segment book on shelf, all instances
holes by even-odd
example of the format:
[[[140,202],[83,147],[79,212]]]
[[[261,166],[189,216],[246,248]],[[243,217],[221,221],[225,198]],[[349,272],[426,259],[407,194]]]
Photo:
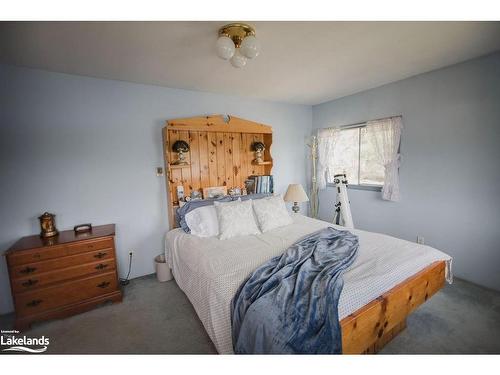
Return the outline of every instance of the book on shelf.
[[[248,193],[251,194],[274,193],[273,175],[251,175],[245,182],[246,188]]]

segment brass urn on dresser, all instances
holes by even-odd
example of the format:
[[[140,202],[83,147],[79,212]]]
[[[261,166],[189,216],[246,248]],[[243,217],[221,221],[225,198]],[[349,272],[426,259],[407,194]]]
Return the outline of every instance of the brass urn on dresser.
[[[92,231],[78,234],[71,230],[59,232],[58,237],[42,238],[36,235],[21,238],[6,252],[11,288],[16,314],[16,329],[21,330],[28,328],[32,322],[64,317],[88,310],[106,301],[120,302],[122,298],[118,280],[114,240],[115,232],[115,224],[92,227]]]

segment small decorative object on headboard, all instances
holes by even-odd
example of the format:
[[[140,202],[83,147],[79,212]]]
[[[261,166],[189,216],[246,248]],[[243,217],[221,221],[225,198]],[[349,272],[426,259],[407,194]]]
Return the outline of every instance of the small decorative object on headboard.
[[[264,156],[265,146],[263,142],[257,141],[252,144],[252,148],[255,153],[255,157],[254,162],[257,164],[262,164],[264,161]]]
[[[204,199],[208,199],[219,198],[224,196],[227,195],[227,187],[225,186],[220,186],[218,187],[211,187],[203,188],[203,197]]]
[[[178,140],[173,144],[172,149],[174,152],[178,153],[178,159],[172,163],[175,165],[187,165],[188,163],[186,162],[184,153],[186,153],[189,151],[189,147],[188,143],[182,140]]]
[[[184,191],[184,187],[183,185],[179,185],[176,187],[177,195],[177,196],[179,200],[183,200],[184,196],[185,197]]]
[[[192,192],[191,190],[190,199],[193,200],[201,200],[202,198],[202,194],[201,192],[197,190],[193,190]]]
[[[55,215],[47,212],[46,212],[40,216],[38,218],[40,222],[41,230],[40,237],[45,238],[56,236],[58,232],[55,225]]]
[[[239,187],[236,187],[229,189],[228,194],[231,196],[237,196],[242,195],[242,189]]]

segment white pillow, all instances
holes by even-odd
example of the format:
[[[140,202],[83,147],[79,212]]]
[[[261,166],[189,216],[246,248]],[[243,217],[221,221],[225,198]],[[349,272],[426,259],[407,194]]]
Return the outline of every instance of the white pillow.
[[[251,235],[260,233],[254,215],[252,204],[252,199],[245,201],[236,201],[224,203],[225,202],[214,202],[215,207],[219,224],[219,239],[223,240],[239,236]]]
[[[273,229],[291,224],[293,221],[286,208],[285,202],[281,196],[277,196],[273,197],[265,198],[253,201],[253,208],[259,224],[259,226],[262,232],[266,232]]]
[[[190,233],[196,236],[201,237],[209,237],[218,236],[219,232],[219,226],[215,207],[212,205],[200,207],[191,211],[185,215],[185,220],[190,230]]]

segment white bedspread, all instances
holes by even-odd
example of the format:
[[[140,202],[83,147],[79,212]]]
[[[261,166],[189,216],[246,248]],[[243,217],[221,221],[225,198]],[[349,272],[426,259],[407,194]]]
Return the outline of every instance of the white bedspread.
[[[294,223],[259,235],[240,237],[222,241],[215,238],[201,238],[185,233],[180,228],[167,232],[165,244],[166,257],[178,285],[187,295],[219,353],[232,353],[231,325],[230,320],[230,303],[240,285],[258,266],[273,257],[282,253],[292,244],[308,234],[328,226],[343,230],[344,228],[300,215],[294,215]],[[451,283],[451,257],[433,248],[384,235],[358,230],[350,230],[359,237],[360,246],[356,260],[344,275],[344,286],[339,303],[339,319],[344,318],[437,260],[447,260],[447,280]]]

